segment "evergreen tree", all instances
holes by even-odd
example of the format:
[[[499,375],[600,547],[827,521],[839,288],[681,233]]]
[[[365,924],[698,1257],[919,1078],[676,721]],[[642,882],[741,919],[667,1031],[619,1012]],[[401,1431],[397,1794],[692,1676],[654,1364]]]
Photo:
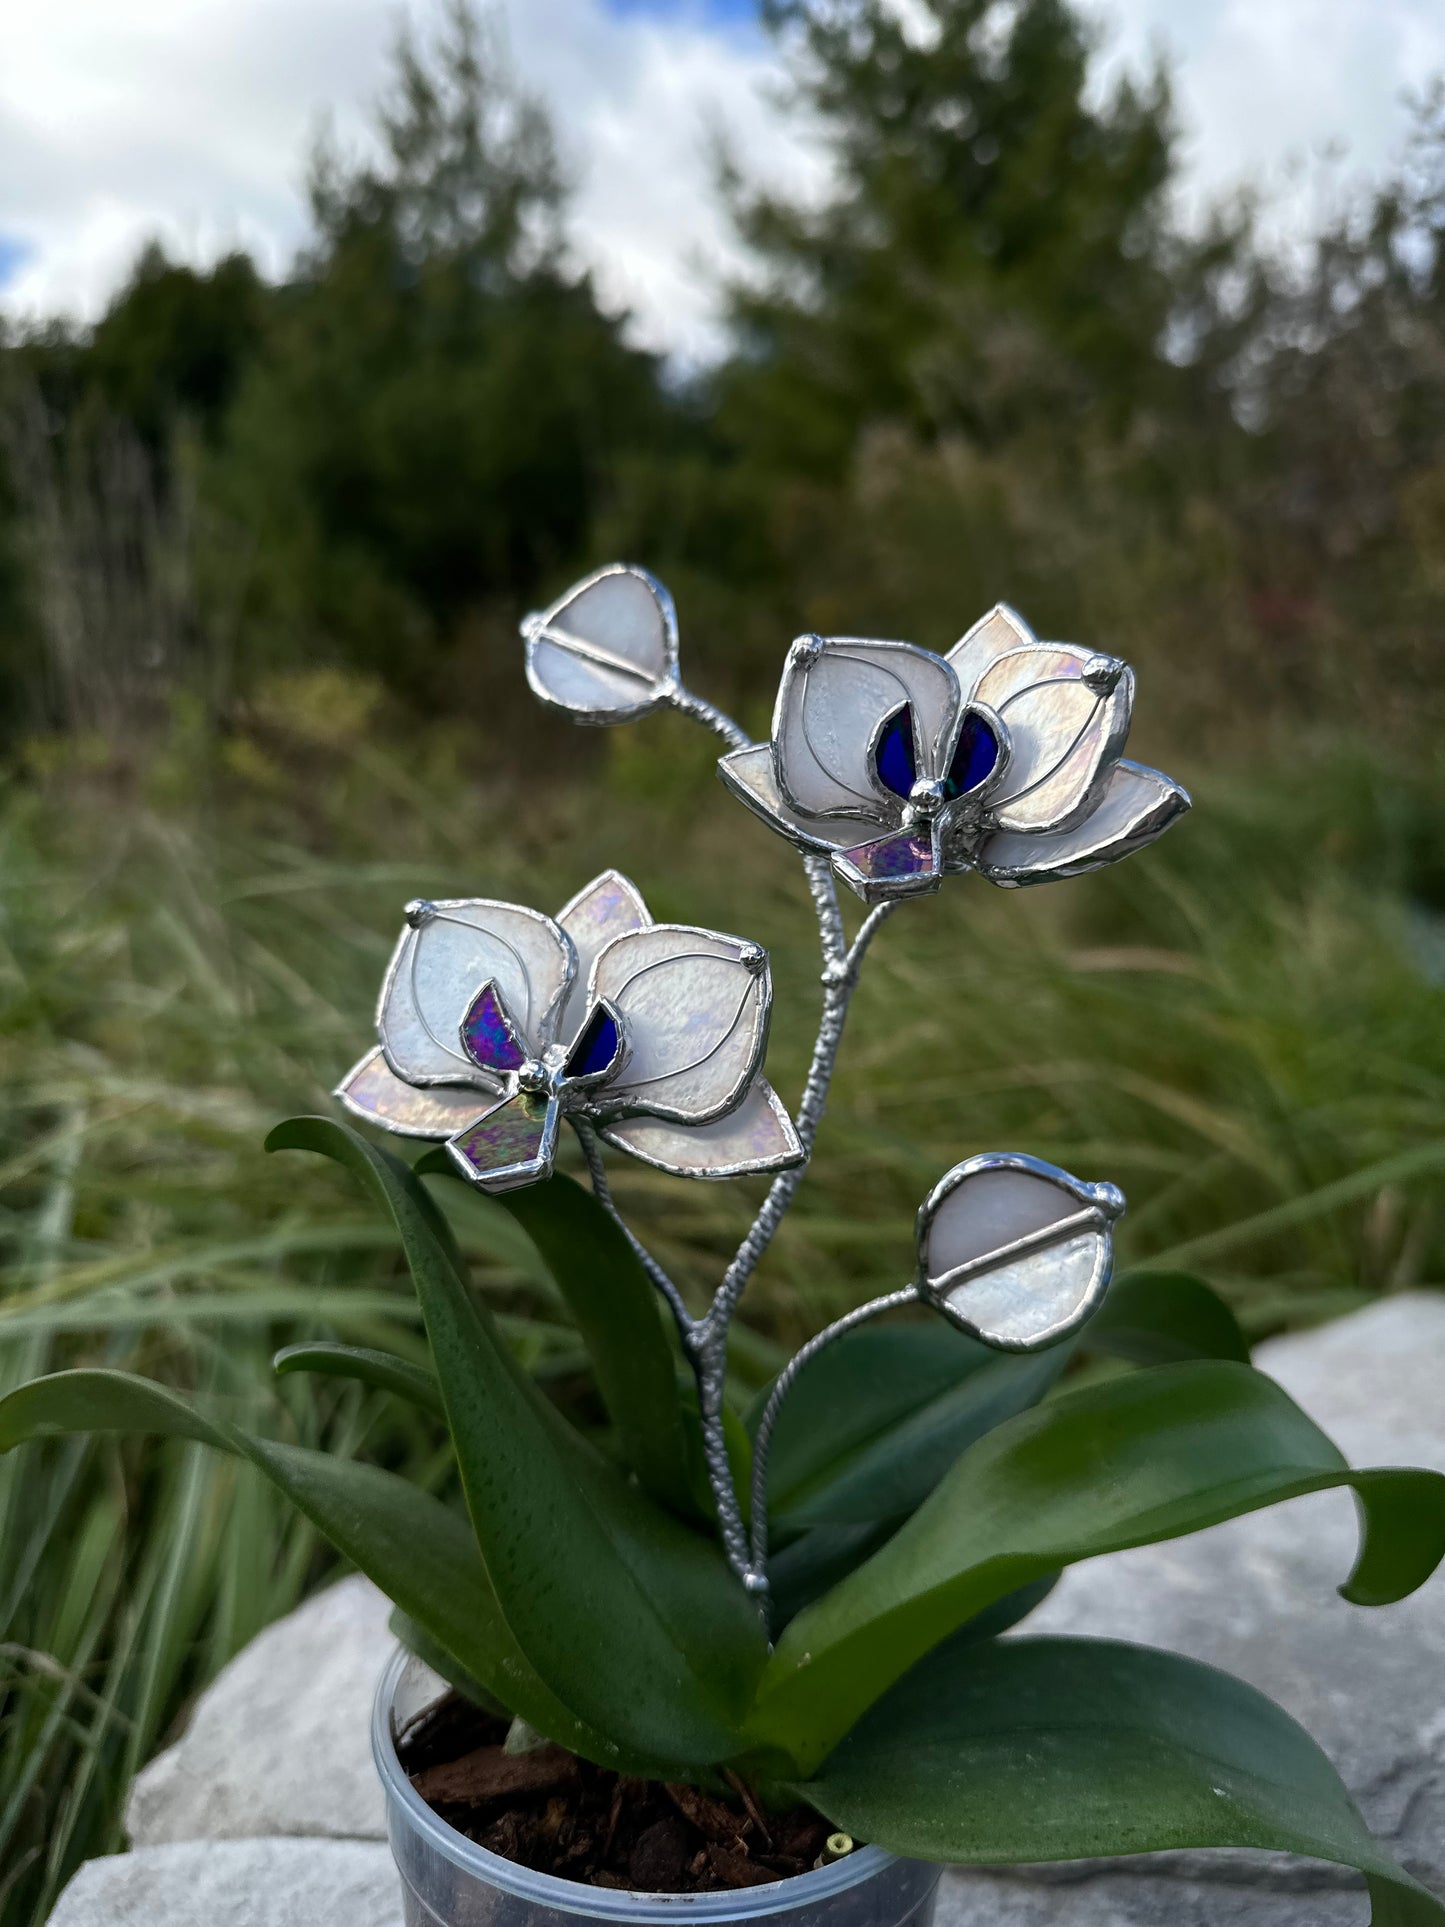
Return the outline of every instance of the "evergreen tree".
[[[314,164],[310,198],[316,237],[279,301],[266,352],[233,414],[224,476],[234,518],[244,524],[257,558],[251,629],[271,650],[293,655],[322,648],[373,668],[410,693],[437,700],[461,657],[467,681],[485,680],[487,636],[515,645],[513,621],[529,599],[588,560],[589,534],[627,449],[656,432],[662,404],[651,359],[625,345],[617,320],[602,313],[587,278],[568,267],[561,233],[565,190],[546,118],[510,75],[495,27],[453,0],[437,44],[423,48],[407,33],[398,46],[393,88],[377,117],[377,153],[358,160],[324,144]]]
[[[1194,361],[1217,343],[1210,275],[1238,260],[1239,230],[1224,225],[1187,248],[1169,221],[1175,131],[1164,71],[1099,92],[1090,87],[1093,34],[1064,0],[767,0],[763,12],[790,62],[796,110],[817,124],[832,168],[832,189],[819,207],[751,193],[736,173],[730,183],[739,220],[762,271],[733,295],[744,351],[729,380],[731,426],[742,443],[818,477],[843,475],[865,425],[885,420],[926,441],[959,436],[975,447],[998,448],[1046,418],[1055,433],[1119,439],[1161,396],[1177,371],[1164,350],[1187,340]]]

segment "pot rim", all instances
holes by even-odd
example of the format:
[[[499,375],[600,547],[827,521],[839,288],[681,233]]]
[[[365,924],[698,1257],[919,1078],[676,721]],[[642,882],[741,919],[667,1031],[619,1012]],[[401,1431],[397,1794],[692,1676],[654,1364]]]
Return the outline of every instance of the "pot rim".
[[[400,1679],[414,1656],[400,1643],[382,1672],[372,1709],[371,1740],[373,1757],[389,1801],[405,1815],[405,1823],[454,1866],[507,1893],[565,1912],[610,1920],[651,1921],[668,1912],[686,1911],[693,1920],[728,1920],[764,1916],[828,1900],[887,1870],[897,1858],[878,1846],[865,1845],[831,1866],[753,1886],[701,1894],[672,1894],[600,1888],[529,1869],[471,1841],[435,1814],[412,1786],[399,1761],[392,1735],[391,1712]]]

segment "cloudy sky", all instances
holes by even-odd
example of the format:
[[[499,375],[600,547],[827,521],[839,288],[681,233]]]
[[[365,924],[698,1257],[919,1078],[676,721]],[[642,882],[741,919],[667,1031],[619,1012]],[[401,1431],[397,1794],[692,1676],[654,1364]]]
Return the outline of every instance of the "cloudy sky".
[[[364,103],[378,91],[398,16],[429,19],[428,0],[56,0],[7,8],[0,82],[0,307],[12,314],[97,313],[147,236],[159,235],[173,252],[199,262],[239,243],[279,272],[304,232],[303,157],[322,115],[359,139]],[[754,0],[504,0],[516,66],[551,105],[578,188],[575,240],[612,300],[633,310],[639,336],[691,359],[716,343],[710,286],[729,249],[709,198],[708,136],[721,127],[760,173],[804,187],[818,179],[816,158],[767,101],[770,55],[754,24]],[[1440,0],[1086,0],[1111,31],[1105,73],[1163,49],[1174,58],[1188,146],[1188,191],[1198,198],[1251,177],[1270,189],[1285,225],[1302,221],[1351,174],[1378,172],[1402,138],[1405,93],[1445,66],[1445,9]]]

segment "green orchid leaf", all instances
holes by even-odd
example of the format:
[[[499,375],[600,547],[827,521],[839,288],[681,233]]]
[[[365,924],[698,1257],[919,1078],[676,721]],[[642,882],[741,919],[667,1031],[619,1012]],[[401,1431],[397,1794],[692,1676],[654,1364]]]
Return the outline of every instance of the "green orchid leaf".
[[[672,1509],[691,1515],[695,1510],[687,1479],[683,1413],[678,1393],[674,1354],[663,1325],[658,1294],[621,1228],[589,1191],[561,1173],[548,1182],[502,1194],[496,1200],[528,1235],[566,1300],[592,1363],[598,1390],[617,1433],[626,1460],[647,1490]]]
[[[780,1489],[792,1489],[828,1472],[836,1460],[879,1436],[927,1401],[999,1355],[932,1315],[924,1322],[854,1330],[832,1344],[801,1372],[782,1409],[774,1431],[773,1450]],[[748,1430],[755,1432],[772,1385],[768,1385],[755,1397],[747,1413]]]
[[[770,1554],[768,1561],[772,1626],[774,1639],[797,1614],[849,1575],[881,1548],[898,1528],[898,1520],[855,1525],[821,1526],[802,1532]]]
[[[1422,1471],[1353,1473],[1330,1441],[1273,1382],[1244,1365],[1212,1361],[1160,1367],[1076,1390],[1007,1422],[974,1444],[919,1509],[872,1558],[791,1621],[767,1665],[749,1730],[759,1744],[777,1748],[810,1771],[887,1687],[948,1634],[1005,1595],[1083,1558],[1192,1532],[1230,1517],[1326,1486],[1351,1485],[1358,1495],[1365,1537],[1356,1570],[1341,1591],[1359,1604],[1381,1604],[1403,1596],[1428,1578],[1445,1551],[1445,1475]]]
[[[820,1526],[801,1535],[768,1560],[772,1624],[774,1638],[802,1611],[878,1551],[899,1527],[896,1521],[863,1526]],[[995,1603],[952,1636],[992,1637],[1034,1610],[1056,1583],[1058,1575],[1050,1575]]]
[[[737,1727],[767,1652],[759,1617],[716,1547],[646,1498],[586,1446],[511,1359],[485,1306],[470,1293],[454,1246],[435,1233],[441,1215],[412,1170],[347,1127],[326,1119],[294,1119],[272,1131],[267,1148],[304,1148],[332,1157],[352,1171],[391,1214],[401,1236],[424,1319],[464,1492],[487,1574],[510,1629],[535,1671],[580,1717],[630,1751],[687,1765],[708,1764],[735,1752]]]
[[[777,1510],[776,1523],[781,1536],[803,1527],[900,1519],[921,1504],[966,1448],[1002,1423],[1038,1403],[1054,1385],[1069,1358],[1066,1346],[1031,1355],[994,1356],[953,1386],[934,1397],[840,1464],[832,1476],[820,1478]]]
[[[840,1827],[899,1854],[968,1865],[1043,1862],[1216,1846],[1248,1847],[1303,1855],[1357,1869],[1369,1883],[1374,1927],[1445,1927],[1445,1907],[1409,1876],[1372,1837],[1328,1759],[1301,1728],[1257,1690],[1206,1665],[1165,1652],[1103,1640],[1020,1638],[933,1654],[888,1693],[834,1751],[819,1774],[794,1789]]]
[[[470,1673],[448,1652],[434,1641],[424,1628],[397,1608],[393,1608],[388,1620],[389,1627],[397,1640],[456,1691],[475,1705],[499,1717],[511,1717],[511,1710]]]
[[[421,1366],[381,1350],[334,1343],[302,1343],[282,1348],[273,1358],[273,1369],[279,1377],[301,1372],[357,1381],[393,1393],[410,1403],[437,1416],[442,1416],[442,1403],[434,1374]]]
[[[465,1519],[409,1482],[377,1467],[263,1439],[199,1410],[176,1392],[125,1373],[79,1369],[32,1381],[0,1400],[0,1453],[32,1439],[78,1433],[146,1434],[193,1439],[253,1463],[346,1558],[369,1577],[422,1632],[442,1674],[471,1678],[491,1697],[574,1751],[603,1764],[617,1764],[612,1742],[569,1710],[539,1678],[516,1643],[499,1608]],[[639,1751],[635,1770],[655,1772],[659,1761]]]
[[[781,1407],[769,1451],[770,1535],[779,1546],[805,1527],[898,1521],[919,1504],[961,1452],[983,1433],[1044,1397],[1068,1361],[1067,1347],[1028,1357],[1004,1357],[933,1318],[926,1324],[850,1333],[805,1366]],[[754,1428],[763,1404],[760,1398],[749,1414]]]
[[[1082,1347],[1107,1352],[1145,1366],[1209,1357],[1248,1363],[1250,1349],[1231,1308],[1204,1280],[1186,1272],[1139,1269],[1121,1274],[1113,1283],[1102,1307],[1081,1333]]]

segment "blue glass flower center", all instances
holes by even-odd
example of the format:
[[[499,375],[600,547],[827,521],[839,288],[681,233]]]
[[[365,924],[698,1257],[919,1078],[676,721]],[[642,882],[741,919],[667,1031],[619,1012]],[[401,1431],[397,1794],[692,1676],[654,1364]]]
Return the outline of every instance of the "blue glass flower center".
[[[885,787],[901,798],[908,799],[917,778],[916,749],[911,705],[904,703],[887,717],[878,738],[874,754],[875,766],[879,779]]]
[[[599,1003],[593,1009],[570,1051],[564,1066],[563,1076],[567,1078],[587,1076],[607,1070],[616,1058],[621,1044],[620,1030],[617,1021],[605,1005]]]
[[[946,791],[950,800],[978,788],[991,776],[998,762],[999,746],[997,737],[981,716],[971,713],[965,717],[946,781]]]

